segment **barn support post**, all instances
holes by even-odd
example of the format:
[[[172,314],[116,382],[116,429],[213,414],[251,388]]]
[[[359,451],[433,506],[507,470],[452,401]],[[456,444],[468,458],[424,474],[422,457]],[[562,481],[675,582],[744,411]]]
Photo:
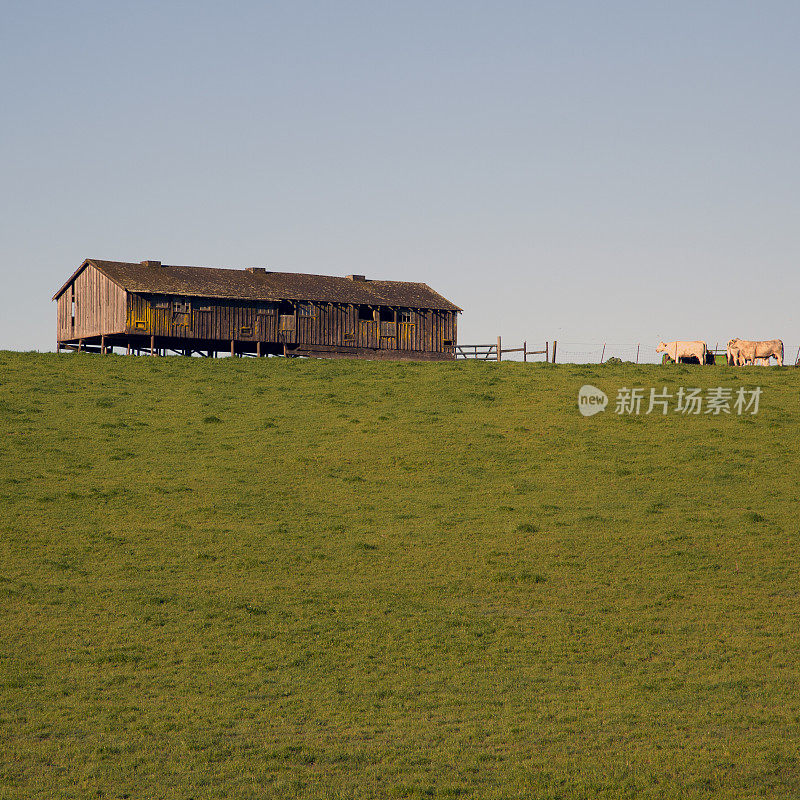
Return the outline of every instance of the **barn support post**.
[[[496,350],[497,348],[497,357],[496,359],[499,363],[502,359],[502,347],[501,338],[499,335],[497,338]]]
[[[230,354],[233,358],[235,355],[235,340],[232,339],[230,343]]]
[[[151,334],[150,341],[150,355],[153,356],[155,355],[155,336]]]
[[[106,354],[106,352],[105,335],[101,335],[100,346],[100,353],[102,354]]]
[[[57,354],[60,354],[61,350],[61,343],[59,342],[57,342]]]
[[[126,339],[126,355],[130,355],[131,351],[130,340],[128,339]]]
[[[83,350],[83,339],[79,339],[78,346],[78,350],[79,352]]]
[[[256,355],[257,357],[261,357],[261,344],[260,339],[256,344]]]
[[[552,363],[555,364],[556,362],[557,342],[555,339],[553,343],[552,354]]]

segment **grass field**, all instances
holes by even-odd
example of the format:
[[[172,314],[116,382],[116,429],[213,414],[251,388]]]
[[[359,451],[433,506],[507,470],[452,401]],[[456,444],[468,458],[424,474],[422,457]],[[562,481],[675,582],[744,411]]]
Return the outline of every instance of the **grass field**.
[[[167,359],[0,353],[0,798],[627,798],[788,798],[800,794],[800,565],[799,464],[800,370],[772,368],[375,363],[271,359]],[[759,415],[579,416],[575,397],[585,382],[614,395],[621,386],[763,386]]]

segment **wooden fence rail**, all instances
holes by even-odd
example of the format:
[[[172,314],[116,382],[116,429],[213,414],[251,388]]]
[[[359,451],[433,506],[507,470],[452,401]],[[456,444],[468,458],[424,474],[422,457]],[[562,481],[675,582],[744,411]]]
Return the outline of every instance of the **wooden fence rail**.
[[[508,348],[503,348],[501,337],[497,337],[497,344],[458,344],[455,348],[456,359],[460,358],[496,361],[502,361],[504,354],[519,352],[523,353],[523,361],[528,362],[528,356],[544,355],[546,363],[552,360],[555,364],[557,342],[553,340],[551,349],[550,342],[544,342],[544,349],[530,350],[526,341],[522,342],[522,347]]]
[[[499,360],[496,345],[470,344],[458,344],[455,349],[455,354],[456,358],[487,360]]]

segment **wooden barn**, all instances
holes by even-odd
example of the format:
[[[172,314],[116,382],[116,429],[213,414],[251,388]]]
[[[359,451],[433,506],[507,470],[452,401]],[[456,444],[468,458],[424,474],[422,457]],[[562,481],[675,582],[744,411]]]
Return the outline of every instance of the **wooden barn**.
[[[223,351],[235,355],[270,355],[441,360],[454,359],[459,308],[423,283],[366,279],[362,274],[339,277],[270,271],[264,268],[228,269],[165,265],[158,261],[132,263],[89,259],[83,262],[52,298],[57,301],[57,348],[107,353],[118,347],[134,353],[162,354],[169,350],[186,355],[198,354],[212,357]]]

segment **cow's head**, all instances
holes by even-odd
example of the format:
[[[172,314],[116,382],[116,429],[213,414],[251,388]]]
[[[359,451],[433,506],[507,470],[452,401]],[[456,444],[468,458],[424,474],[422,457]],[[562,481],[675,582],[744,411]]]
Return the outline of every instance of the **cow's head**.
[[[667,346],[662,340],[656,349],[656,352],[666,352],[667,350]]]
[[[740,340],[737,338],[732,338],[732,339],[728,341],[728,347],[730,348],[735,346]]]

